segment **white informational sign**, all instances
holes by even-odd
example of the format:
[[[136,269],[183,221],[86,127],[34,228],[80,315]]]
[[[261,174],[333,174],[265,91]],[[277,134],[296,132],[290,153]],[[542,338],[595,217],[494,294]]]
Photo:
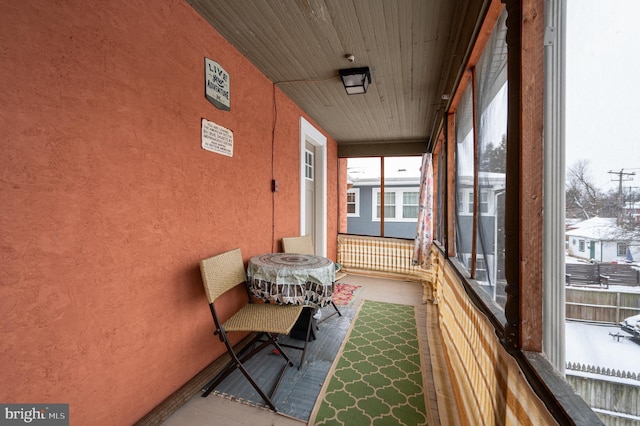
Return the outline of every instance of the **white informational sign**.
[[[228,156],[233,158],[233,132],[230,130],[216,124],[205,119],[202,119],[202,148],[206,150]]]
[[[205,97],[217,108],[223,110],[230,111],[230,77],[224,68],[223,68],[216,62],[205,57]]]

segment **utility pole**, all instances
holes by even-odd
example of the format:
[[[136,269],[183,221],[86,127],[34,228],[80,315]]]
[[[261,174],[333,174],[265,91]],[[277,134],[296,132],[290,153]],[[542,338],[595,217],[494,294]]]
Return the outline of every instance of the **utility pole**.
[[[622,189],[622,185],[624,181],[629,181],[633,180],[633,176],[635,176],[635,172],[624,172],[624,169],[617,172],[613,171],[608,171],[609,174],[617,175],[617,178],[612,178],[612,181],[618,181],[619,190],[618,191],[619,204],[619,208],[617,220],[617,225],[622,227],[622,217],[624,209],[624,198]]]
[[[636,214],[635,210],[636,210],[637,194],[637,193],[632,192],[635,190],[640,189],[640,187],[634,186],[628,186],[627,188],[628,192],[627,201],[629,204],[629,209],[630,219],[635,222],[638,221],[638,217]]]

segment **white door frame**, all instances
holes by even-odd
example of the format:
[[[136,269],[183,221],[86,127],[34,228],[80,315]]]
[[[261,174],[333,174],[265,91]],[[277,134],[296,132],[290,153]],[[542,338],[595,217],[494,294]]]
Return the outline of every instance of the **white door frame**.
[[[305,195],[305,153],[306,143],[309,143],[315,147],[315,188],[314,193],[316,198],[315,203],[317,210],[314,223],[316,238],[314,242],[315,254],[326,257],[327,235],[327,147],[327,138],[303,117],[300,117],[300,234],[304,235],[306,227],[306,219],[305,208],[306,204]]]

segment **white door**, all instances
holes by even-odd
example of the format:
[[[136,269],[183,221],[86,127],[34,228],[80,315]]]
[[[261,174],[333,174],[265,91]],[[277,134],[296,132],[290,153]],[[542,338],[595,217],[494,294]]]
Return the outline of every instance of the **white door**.
[[[308,121],[301,117],[300,122],[300,229],[300,235],[311,235],[313,240],[315,254],[326,257],[326,224],[327,210],[326,201],[327,197],[326,180],[326,145],[327,141],[326,137],[311,125]]]

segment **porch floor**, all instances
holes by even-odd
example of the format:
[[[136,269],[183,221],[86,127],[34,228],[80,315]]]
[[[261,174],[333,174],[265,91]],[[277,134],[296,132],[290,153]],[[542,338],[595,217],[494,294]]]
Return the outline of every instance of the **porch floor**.
[[[369,300],[412,305],[416,306],[421,349],[425,396],[429,425],[457,424],[457,412],[446,367],[437,320],[437,306],[421,304],[422,288],[419,283],[378,278],[349,274],[339,282],[362,286],[362,290],[349,307],[339,306],[342,317],[335,315],[320,324],[320,329],[316,331],[317,339],[309,342],[304,363],[299,371],[297,367],[300,357],[300,351],[288,349],[288,353],[296,365],[288,371],[273,399],[280,412],[275,413],[263,406],[263,401],[258,397],[249,397],[255,402],[239,401],[227,395],[256,395],[247,380],[238,373],[226,378],[214,393],[203,399],[199,391],[164,422],[165,426],[193,426],[223,423],[230,426],[241,425],[253,426],[270,425],[305,425],[318,397],[322,383],[362,300]],[[260,373],[255,368],[266,370],[275,368],[268,360],[282,363],[275,357],[258,355],[259,362],[253,366],[257,378]],[[335,312],[331,305],[323,309],[323,318]],[[304,341],[293,341],[298,346]],[[286,403],[286,409],[280,408]]]

